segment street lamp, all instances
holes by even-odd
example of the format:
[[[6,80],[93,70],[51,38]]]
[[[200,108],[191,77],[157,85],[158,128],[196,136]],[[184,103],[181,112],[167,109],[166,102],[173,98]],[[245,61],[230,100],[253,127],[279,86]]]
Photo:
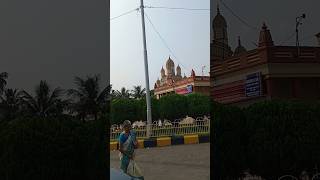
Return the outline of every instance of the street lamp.
[[[202,66],[202,76],[204,76],[204,70],[206,67],[207,66]]]
[[[297,51],[297,55],[300,56],[300,48],[299,37],[299,33],[298,29],[299,25],[302,25],[302,19],[305,19],[306,17],[307,16],[303,13],[301,16],[297,17],[296,18],[296,43]]]

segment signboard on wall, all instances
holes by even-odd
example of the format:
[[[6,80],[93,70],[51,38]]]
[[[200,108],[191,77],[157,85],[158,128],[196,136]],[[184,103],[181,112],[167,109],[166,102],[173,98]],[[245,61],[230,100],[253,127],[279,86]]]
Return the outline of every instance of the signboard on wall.
[[[247,97],[252,97],[261,96],[262,94],[261,76],[261,72],[257,72],[257,73],[250,74],[246,76],[245,89],[245,93]]]
[[[192,85],[188,85],[187,87],[179,89],[177,89],[174,91],[178,94],[188,94],[193,92],[193,86]]]

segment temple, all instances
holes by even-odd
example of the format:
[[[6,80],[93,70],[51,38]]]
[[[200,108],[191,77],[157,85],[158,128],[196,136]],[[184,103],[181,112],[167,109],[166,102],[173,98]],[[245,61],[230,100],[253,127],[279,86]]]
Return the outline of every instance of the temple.
[[[263,22],[259,33],[257,31],[258,39],[257,49],[247,50],[241,43],[240,36],[238,39],[238,45],[233,52],[228,43],[227,22],[218,7],[217,12],[212,24],[213,28],[213,39],[211,43],[210,66],[211,97],[214,101],[226,104],[230,104],[244,106],[260,101],[271,99],[287,99],[310,100],[319,100],[320,96],[320,47],[300,46],[302,47],[290,46],[279,46],[275,44],[272,38],[271,32],[266,23]],[[317,33],[318,41],[320,35]]]
[[[161,78],[157,80],[155,84],[154,85],[154,92],[155,96],[159,99],[161,97],[165,95],[172,94],[182,94],[184,95],[194,93],[199,93],[210,96],[210,80],[209,76],[196,76],[195,71],[192,69],[189,76],[187,77],[184,73],[184,76],[182,76],[181,67],[178,65],[176,68],[173,60],[172,60],[170,56],[169,57],[165,66],[166,70],[162,67],[160,71],[160,74]]]

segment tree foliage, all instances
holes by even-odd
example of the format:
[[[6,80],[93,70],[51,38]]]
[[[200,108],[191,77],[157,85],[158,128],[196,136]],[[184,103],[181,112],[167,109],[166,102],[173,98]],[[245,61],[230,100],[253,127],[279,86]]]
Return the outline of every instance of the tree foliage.
[[[162,119],[166,119],[173,120],[186,117],[187,116],[197,117],[210,114],[210,102],[209,97],[199,94],[191,94],[187,96],[174,94],[172,95],[168,95],[160,98],[159,100],[154,97],[151,98],[152,119],[155,120]],[[111,103],[111,124],[119,124],[126,120],[136,121],[141,120],[146,121],[146,100],[144,96],[143,98],[139,99],[117,98],[113,99]]]
[[[75,99],[71,107],[72,111],[77,113],[82,120],[83,120],[89,116],[93,116],[96,121],[100,115],[101,116],[100,112],[107,108],[109,102],[109,98],[111,89],[111,86],[107,86],[101,89],[100,86],[100,78],[97,74],[93,76],[87,76],[85,80],[79,77],[75,77],[74,81],[77,88],[68,90],[68,95],[69,95]]]
[[[237,177],[245,170],[249,169],[254,173],[267,178],[275,178],[285,174],[299,175],[304,169],[312,173],[314,167],[320,165],[320,134],[318,131],[320,127],[320,105],[317,103],[311,104],[299,102],[281,101],[268,101],[255,104],[243,109],[228,106],[218,105],[212,105],[214,142],[213,146],[214,158],[214,165],[217,170],[216,178]]]
[[[6,72],[1,72],[0,75],[0,96],[2,94],[4,90],[7,83],[6,79],[8,78],[8,73]]]
[[[27,92],[22,90],[19,94],[21,95],[21,99],[22,103],[21,104],[28,114],[37,116],[44,117],[52,115],[58,115],[62,113],[65,107],[66,103],[66,102],[61,99],[61,98],[63,94],[63,90],[59,88],[56,88],[52,90],[49,85],[46,81],[40,81],[40,83],[35,89],[35,96],[33,96]]]
[[[49,180],[62,179],[105,179],[107,168],[106,156],[107,152],[105,125],[105,120],[94,121],[85,123],[68,117],[50,118],[19,118],[10,122],[0,123],[0,175],[1,179],[45,179]]]

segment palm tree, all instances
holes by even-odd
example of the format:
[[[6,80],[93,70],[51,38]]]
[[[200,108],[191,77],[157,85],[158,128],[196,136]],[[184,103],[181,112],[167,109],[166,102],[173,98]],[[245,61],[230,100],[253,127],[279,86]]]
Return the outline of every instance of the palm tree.
[[[8,78],[8,73],[4,72],[3,72],[1,73],[0,74],[0,96],[2,94],[7,83],[6,79]]]
[[[40,81],[40,85],[36,86],[35,92],[35,96],[30,95],[28,92],[24,91],[21,92],[22,99],[22,103],[24,107],[27,111],[33,115],[37,115],[43,117],[62,114],[63,111],[67,104],[67,100],[62,100],[61,98],[63,94],[63,90],[59,88],[56,88],[52,90],[46,81]]]
[[[131,96],[130,91],[128,90],[124,87],[123,86],[119,92],[118,89],[115,93],[117,98],[129,99]]]
[[[145,95],[145,88],[141,89],[143,88],[140,86],[134,86],[132,92],[132,94],[133,98],[138,99],[140,99],[144,97]]]
[[[20,105],[21,99],[20,92],[16,89],[6,89],[3,96],[0,96],[1,103],[0,106],[3,111],[4,111],[4,115],[6,119],[14,119],[19,111],[20,109]]]
[[[93,115],[96,121],[98,119],[98,115],[104,111],[107,106],[109,101],[110,93],[112,86],[109,85],[101,90],[100,92],[100,77],[99,75],[95,75],[91,77],[87,76],[86,80],[79,77],[75,77],[74,81],[76,86],[77,86],[77,89],[72,89],[68,90],[68,95],[77,100],[73,103],[73,107],[72,108],[80,117],[83,121],[89,115]]]
[[[117,91],[112,88],[112,84],[108,85],[109,87],[109,98],[107,99],[111,100],[117,97]]]

